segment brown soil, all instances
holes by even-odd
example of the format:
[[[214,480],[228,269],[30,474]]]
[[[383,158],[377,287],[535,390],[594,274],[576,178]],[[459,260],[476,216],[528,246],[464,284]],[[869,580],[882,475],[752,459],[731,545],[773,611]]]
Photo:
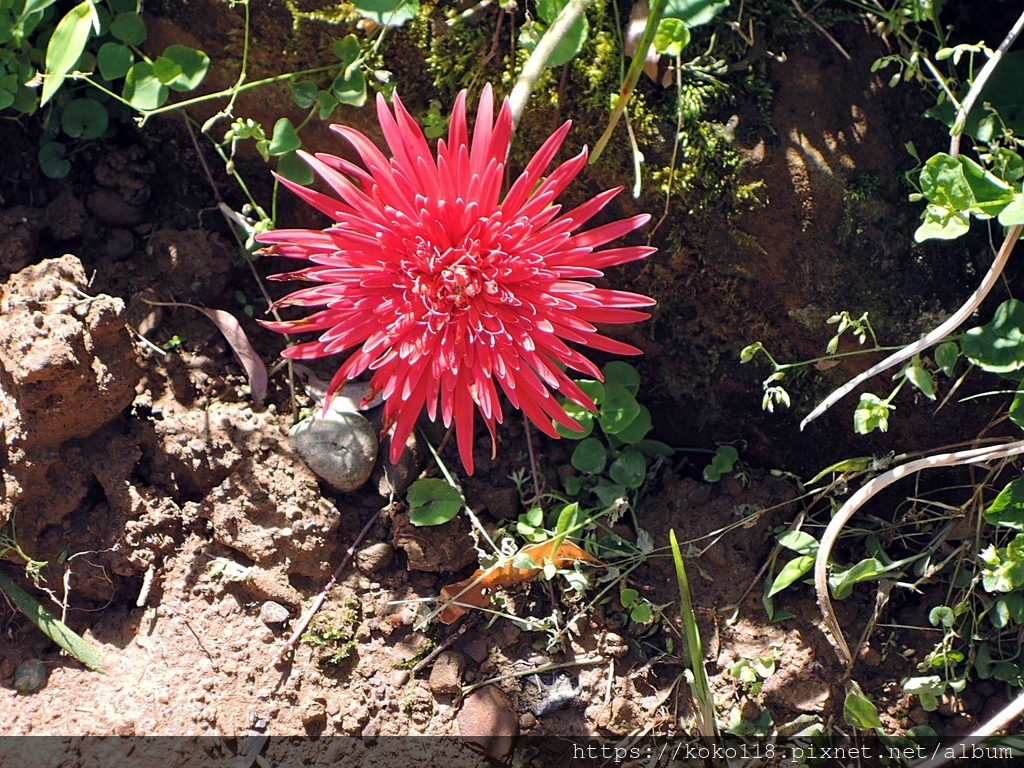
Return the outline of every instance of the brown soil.
[[[772,553],[774,531],[796,517],[793,483],[759,470],[711,484],[695,479],[702,467],[679,458],[662,473],[621,535],[651,534],[655,552],[628,582],[667,616],[654,626],[629,624],[615,598],[585,614],[541,585],[515,590],[510,605],[522,616],[581,617],[555,641],[505,620],[420,624],[439,587],[463,577],[476,559],[463,518],[440,529],[411,529],[378,474],[361,491],[341,495],[318,481],[292,449],[287,433],[292,422],[284,373],[274,376],[266,406],[251,403],[243,371],[212,323],[192,309],[153,309],[143,295],[228,309],[244,319],[236,293],[257,294],[247,271],[237,265],[230,232],[219,222],[184,134],[157,123],[153,136],[89,150],[66,182],[51,182],[5,156],[3,172],[16,183],[0,215],[0,436],[0,524],[12,520],[24,551],[47,564],[34,595],[99,648],[107,674],[93,673],[69,658],[9,605],[0,603],[0,734],[486,734],[497,735],[673,733],[688,725],[692,710],[672,625],[678,595],[667,547],[670,528],[695,555],[688,561],[716,703],[724,715],[735,707],[751,722],[766,708],[778,726],[809,714],[826,720],[842,712],[841,672],[808,588],[794,587],[783,601],[796,618],[772,624],[760,602],[762,567]],[[811,354],[823,343],[822,320],[847,293],[854,267],[838,243],[847,184],[856,174],[877,173],[883,189],[895,190],[898,143],[886,128],[891,103],[868,70],[876,51],[866,31],[850,29],[844,37],[857,59],[844,63],[819,39],[772,66],[775,135],[741,134],[751,176],[765,179],[764,206],[722,226],[720,245],[737,263],[709,265],[683,250],[657,256],[682,287],[663,308],[659,323],[697,317],[685,367],[674,350],[645,338],[656,418],[674,424],[661,430],[691,448],[729,440],[750,446],[752,464],[806,469],[865,450],[830,444],[827,435],[848,433],[845,422],[798,439],[789,416],[772,421],[759,413],[758,373],[735,367],[732,345],[759,328],[795,352]],[[499,456],[464,484],[470,504],[491,529],[524,510],[508,475],[525,464],[526,437],[517,418],[499,434]],[[928,721],[946,735],[970,728],[985,702],[969,700],[955,724],[912,706],[893,682],[910,673],[910,663],[893,651],[884,664],[870,654],[857,670],[877,683],[885,726],[897,730]],[[907,232],[888,231],[884,211],[858,210],[882,283],[910,284],[921,272]],[[370,529],[312,627],[324,644],[302,642],[285,662],[273,663],[297,619],[367,523]],[[728,671],[738,659],[774,657],[778,669],[757,695],[746,693]],[[558,487],[572,447],[533,438],[550,487]],[[941,309],[957,290],[928,283],[897,310]],[[16,690],[15,667],[34,657],[46,662],[47,682],[29,695]],[[862,627],[870,616],[875,594],[866,586],[840,607],[849,627]],[[268,364],[280,351],[281,341],[247,320],[244,328]],[[180,17],[161,21],[154,34],[176,38],[178,27],[197,28],[186,3]],[[4,145],[31,155],[29,141],[7,122],[0,129]],[[417,675],[408,671],[431,647],[451,641],[448,651]],[[887,451],[920,423],[912,420],[867,450]],[[18,559],[10,555],[1,571],[31,589]],[[683,378],[705,358],[711,368],[694,377],[703,390]],[[545,675],[527,674],[548,662],[565,666]],[[461,687],[502,679],[462,698]],[[485,746],[499,758],[507,745],[499,741]]]

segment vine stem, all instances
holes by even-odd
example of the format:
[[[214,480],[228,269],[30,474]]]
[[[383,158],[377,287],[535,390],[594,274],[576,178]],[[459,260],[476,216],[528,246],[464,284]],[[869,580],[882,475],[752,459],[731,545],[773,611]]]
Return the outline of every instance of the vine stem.
[[[1007,234],[1002,245],[982,282],[963,305],[948,319],[919,340],[901,349],[852,379],[825,398],[800,424],[801,431],[812,421],[821,415],[839,400],[865,381],[907,360],[940,342],[964,323],[981,303],[996,284],[1024,227],[1015,224]]]
[[[837,652],[848,674],[853,665],[853,656],[846,642],[831,602],[828,589],[827,566],[834,546],[842,529],[852,517],[870,498],[898,480],[926,469],[972,464],[1024,454],[1024,440],[998,445],[934,455],[906,463],[872,479],[857,491],[836,513],[823,534],[815,560],[814,577],[817,601]]]
[[[517,126],[536,83],[552,56],[556,47],[567,34],[571,26],[580,19],[592,0],[569,0],[543,35],[524,66],[509,98],[512,113],[513,127]]]
[[[800,422],[801,430],[866,380],[903,362],[936,344],[959,327],[983,301],[996,283],[1022,231],[1022,225],[1015,225],[1008,231],[993,263],[979,286],[960,309],[945,322],[918,341],[910,344],[854,378],[831,394]],[[949,154],[954,158],[958,156],[961,136],[968,115],[979,97],[986,82],[1005,53],[1024,29],[1024,12],[1016,22],[975,80],[960,106],[953,128]]]

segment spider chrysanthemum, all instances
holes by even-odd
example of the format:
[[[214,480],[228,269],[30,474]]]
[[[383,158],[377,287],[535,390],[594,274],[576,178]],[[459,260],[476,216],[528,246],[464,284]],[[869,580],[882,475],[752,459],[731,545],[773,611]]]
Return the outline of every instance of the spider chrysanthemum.
[[[372,371],[372,389],[383,394],[385,431],[391,431],[391,461],[397,461],[423,407],[432,421],[439,413],[446,428],[454,422],[459,453],[467,472],[473,473],[473,416],[478,410],[493,436],[502,416],[499,390],[544,433],[557,437],[552,421],[578,429],[553,392],[592,410],[595,405],[562,370],[562,365],[599,379],[599,368],[568,343],[616,354],[637,354],[641,350],[598,333],[595,324],[628,324],[650,317],[638,309],[655,304],[651,297],[598,287],[587,281],[604,276],[600,269],[644,258],[656,250],[646,246],[603,247],[646,223],[650,216],[640,215],[581,230],[621,189],[612,189],[565,213],[555,200],[586,164],[587,149],[546,173],[569,130],[568,122],[547,139],[504,195],[502,189],[513,124],[507,100],[495,120],[493,95],[488,85],[481,96],[471,136],[467,126],[466,91],[460,92],[453,109],[447,141],[439,140],[433,154],[420,128],[395,95],[391,112],[382,96],[377,101],[378,117],[392,157],[385,156],[364,134],[345,126],[332,127],[356,149],[364,167],[329,154],[302,155],[334,194],[324,194],[281,178],[281,182],[336,223],[324,230],[282,229],[258,236],[277,255],[310,261],[314,265],[276,277],[315,283],[281,299],[275,306],[297,305],[322,308],[303,319],[265,324],[283,333],[318,332],[318,339],[287,348],[283,355],[295,359],[317,358],[354,350],[332,378],[327,397],[365,371]]]

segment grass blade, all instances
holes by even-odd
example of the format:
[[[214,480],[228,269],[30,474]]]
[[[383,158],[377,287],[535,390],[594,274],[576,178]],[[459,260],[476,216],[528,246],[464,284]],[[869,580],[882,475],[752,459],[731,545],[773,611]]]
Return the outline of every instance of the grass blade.
[[[106,673],[100,658],[99,651],[55,617],[43,606],[4,575],[0,573],[0,591],[4,592],[16,606],[20,610],[46,635],[84,665],[97,672]]]
[[[699,708],[698,729],[703,739],[708,743],[714,743],[717,737],[714,703],[704,662],[702,643],[693,607],[688,581],[682,556],[674,530],[669,530],[670,542],[677,579],[680,598],[680,613],[692,674],[691,689]]]

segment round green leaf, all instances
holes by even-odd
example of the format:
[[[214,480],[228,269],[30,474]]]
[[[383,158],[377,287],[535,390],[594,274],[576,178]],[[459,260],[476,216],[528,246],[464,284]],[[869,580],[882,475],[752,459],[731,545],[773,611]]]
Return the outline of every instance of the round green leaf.
[[[168,85],[178,77],[182,71],[180,65],[165,56],[159,56],[153,63],[153,72],[155,77],[164,85]]]
[[[147,62],[138,62],[131,67],[126,75],[122,94],[124,99],[130,103],[133,108],[141,111],[154,109],[163,105],[168,95],[168,88],[155,76],[152,65]]]
[[[605,434],[614,435],[626,429],[640,413],[640,406],[632,393],[620,384],[610,382],[605,384],[605,397],[600,405],[598,419]]]
[[[689,28],[682,20],[675,18],[661,18],[652,43],[655,50],[659,53],[674,57],[680,55],[682,51],[689,43],[691,37]]]
[[[598,474],[604,470],[607,460],[607,450],[600,440],[589,436],[578,444],[571,459],[572,465],[580,471],[589,474]]]
[[[582,379],[575,382],[579,387],[595,404],[599,404],[604,397],[604,384],[600,381],[588,379]]]
[[[139,0],[109,0],[110,5],[114,12],[118,14],[135,13],[139,11]]]
[[[178,92],[190,91],[199,86],[207,73],[210,63],[210,59],[203,51],[181,45],[170,45],[160,57],[174,62],[180,69],[179,73],[174,79],[167,83],[170,88]]]
[[[997,308],[992,321],[987,325],[970,329],[961,340],[961,349],[966,357],[986,370],[998,373],[1008,373],[1024,368],[1024,303],[1011,298]]]
[[[89,139],[95,139],[101,136],[106,130],[108,123],[108,114],[106,108],[100,103],[92,99],[83,98],[73,100],[64,108],[61,118],[61,125],[65,133],[74,138]]]
[[[274,127],[268,153],[272,156],[277,156],[292,152],[301,147],[301,140],[298,135],[293,124],[289,118],[283,117],[277,120]]]
[[[609,475],[615,482],[631,489],[639,488],[643,483],[646,476],[646,462],[644,456],[638,451],[632,448],[628,448],[612,463],[609,469]]]
[[[357,68],[345,75],[337,77],[332,85],[332,93],[339,103],[357,107],[363,106],[367,98],[366,83],[365,76],[361,70]]]
[[[102,44],[97,54],[97,63],[102,77],[110,82],[124,77],[135,60],[134,53],[126,45],[110,42]]]
[[[38,156],[39,164],[42,171],[48,178],[55,179],[65,178],[71,169],[71,162],[65,158],[67,148],[59,142],[49,142],[41,146]]]
[[[314,175],[312,169],[293,151],[282,154],[278,159],[277,172],[283,177],[299,184],[306,185],[312,184],[314,180]]]
[[[316,84],[311,81],[303,81],[299,82],[291,82],[290,86],[293,98],[300,109],[309,109],[315,103],[318,89]]]
[[[640,406],[640,413],[626,428],[615,435],[616,438],[626,444],[637,444],[642,440],[653,427],[650,411],[644,406]]]
[[[137,12],[129,12],[118,15],[111,23],[110,33],[117,39],[129,45],[139,45],[146,40],[147,33],[145,23]]]
[[[15,93],[5,89],[0,89],[0,111],[9,107],[15,102]]]
[[[605,382],[616,383],[624,387],[635,396],[638,392],[640,384],[640,376],[635,367],[623,361],[611,361],[602,368],[602,374],[605,378]]]
[[[411,524],[418,526],[429,526],[442,524],[453,518],[461,509],[462,501],[458,491],[445,481],[434,478],[416,480],[408,489],[407,500],[410,508],[409,517]]]

